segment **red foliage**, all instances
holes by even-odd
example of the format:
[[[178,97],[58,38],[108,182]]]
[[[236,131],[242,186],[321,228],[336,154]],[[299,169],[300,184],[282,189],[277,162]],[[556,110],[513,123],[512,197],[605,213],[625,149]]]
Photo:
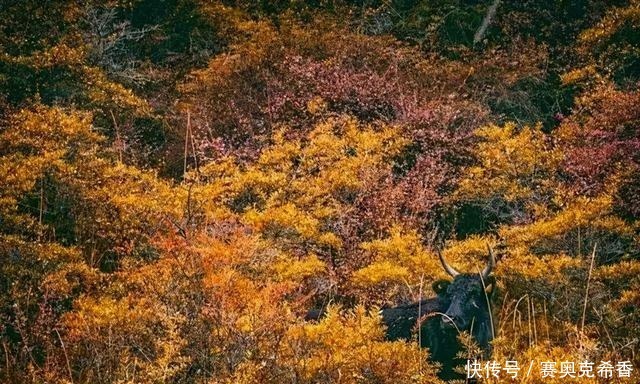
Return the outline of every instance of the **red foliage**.
[[[593,195],[603,191],[611,177],[616,171],[631,172],[638,169],[640,162],[640,92],[636,91],[628,92],[617,90],[610,86],[603,86],[583,99],[574,114],[563,121],[557,132],[558,141],[565,149],[564,171],[568,174],[572,186],[577,194]]]
[[[322,30],[328,26],[316,26],[320,30],[306,31],[295,25],[282,28],[277,38],[265,32],[237,45],[234,53],[214,58],[207,68],[194,72],[182,89],[194,117],[196,141],[208,143],[220,151],[219,139],[223,138],[226,149],[241,157],[253,158],[268,139],[272,128],[282,125],[289,127],[294,135],[302,134],[317,121],[330,115],[348,114],[366,122],[380,120],[390,123],[406,125],[411,136],[436,139],[440,141],[454,142],[473,128],[486,116],[486,111],[478,104],[461,99],[455,92],[468,73],[460,67],[434,59],[427,59],[413,49],[403,46],[389,38],[356,35],[332,24],[333,31]],[[213,150],[199,154],[202,158],[215,157],[217,153]]]

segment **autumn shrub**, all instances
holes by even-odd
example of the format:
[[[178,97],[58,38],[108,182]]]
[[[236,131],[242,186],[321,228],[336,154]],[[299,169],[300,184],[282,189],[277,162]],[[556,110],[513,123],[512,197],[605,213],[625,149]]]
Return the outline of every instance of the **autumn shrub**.
[[[0,8],[0,382],[21,383],[439,383],[439,367],[417,343],[430,335],[415,332],[406,340],[387,341],[381,309],[434,297],[433,282],[448,278],[437,255],[442,255],[455,269],[473,274],[485,267],[490,248],[498,259],[491,305],[496,334],[489,358],[496,361],[517,360],[525,371],[533,361],[534,373],[513,382],[537,383],[565,381],[541,377],[540,362],[629,361],[638,371],[640,351],[639,144],[637,73],[637,1],[526,2],[454,1],[423,2],[173,1],[115,1],[101,2],[10,2]],[[459,335],[461,359],[482,353],[467,331]],[[490,4],[499,4],[486,32],[473,40]],[[574,382],[603,382],[579,378]]]

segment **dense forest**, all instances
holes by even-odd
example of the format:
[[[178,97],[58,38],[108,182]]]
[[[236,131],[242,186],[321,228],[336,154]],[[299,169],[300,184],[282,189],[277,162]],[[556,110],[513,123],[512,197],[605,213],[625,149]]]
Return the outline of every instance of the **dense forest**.
[[[0,383],[440,383],[438,367],[415,339],[389,341],[379,310],[433,296],[432,283],[447,277],[438,258],[439,251],[458,270],[474,273],[485,266],[488,246],[495,250],[497,290],[492,309],[496,332],[491,357],[495,361],[516,360],[527,368],[530,361],[631,361],[635,369],[630,379],[542,377],[536,370],[528,378],[484,380],[491,383],[637,382],[640,361],[640,1],[604,0],[274,0],[104,0],[0,0]],[[459,337],[469,355],[478,347],[464,331]],[[320,308],[327,313],[314,320],[305,319],[309,311]]]

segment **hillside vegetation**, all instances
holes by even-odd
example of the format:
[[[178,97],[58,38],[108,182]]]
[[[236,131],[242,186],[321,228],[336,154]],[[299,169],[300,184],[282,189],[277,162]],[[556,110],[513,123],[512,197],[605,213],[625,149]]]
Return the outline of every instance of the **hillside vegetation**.
[[[493,360],[517,360],[526,368],[530,361],[631,361],[639,372],[640,366],[640,1],[587,0],[550,1],[408,0],[221,1],[185,0],[34,1],[1,0],[0,11],[0,383],[438,383],[437,368],[415,341],[386,341],[378,309],[434,295],[430,284],[447,276],[438,260],[437,249],[459,270],[476,272],[485,265],[488,244],[496,250],[498,295],[493,307],[497,336],[493,344]],[[318,322],[303,320],[311,308],[328,308],[328,313]],[[565,383],[567,378],[543,379],[537,373],[519,382]],[[581,377],[573,382],[602,382]]]

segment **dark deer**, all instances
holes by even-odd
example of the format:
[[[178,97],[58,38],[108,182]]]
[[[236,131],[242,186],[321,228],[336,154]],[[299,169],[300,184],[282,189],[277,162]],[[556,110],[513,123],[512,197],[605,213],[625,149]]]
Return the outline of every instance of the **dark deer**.
[[[453,372],[453,367],[466,362],[455,357],[462,348],[456,336],[463,331],[469,332],[484,352],[482,357],[487,358],[491,352],[490,342],[494,339],[494,330],[490,306],[495,286],[495,279],[491,274],[495,266],[495,259],[492,249],[489,247],[489,262],[481,273],[460,273],[447,263],[440,252],[438,252],[440,260],[445,270],[453,279],[452,281],[440,280],[432,284],[437,296],[414,303],[383,309],[382,316],[387,328],[387,338],[391,340],[409,339],[416,333],[417,325],[420,324],[420,336],[421,346],[429,348],[431,360],[442,364],[441,377],[445,379],[460,377]]]
[[[443,365],[439,376],[444,379],[461,378],[454,371],[455,366],[465,364],[465,360],[457,358],[457,354],[462,348],[457,338],[458,334],[464,331],[469,332],[484,352],[482,358],[488,358],[491,353],[491,343],[494,333],[490,304],[495,290],[495,279],[491,274],[495,266],[495,258],[492,250],[489,246],[489,258],[488,263],[481,273],[460,273],[447,263],[442,254],[438,252],[440,260],[446,272],[452,277],[452,281],[442,280],[434,282],[433,289],[438,296],[413,303],[382,309],[382,317],[387,329],[386,335],[388,340],[410,339],[416,335],[419,330],[421,346],[429,348],[431,360]],[[323,310],[312,310],[307,315],[307,320],[317,320],[322,314]]]

